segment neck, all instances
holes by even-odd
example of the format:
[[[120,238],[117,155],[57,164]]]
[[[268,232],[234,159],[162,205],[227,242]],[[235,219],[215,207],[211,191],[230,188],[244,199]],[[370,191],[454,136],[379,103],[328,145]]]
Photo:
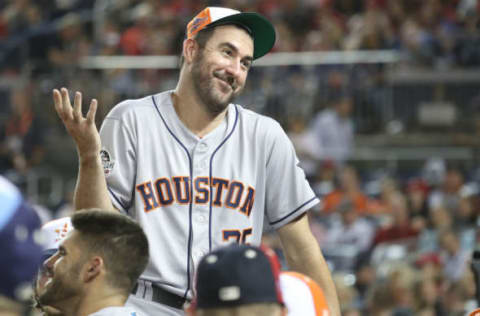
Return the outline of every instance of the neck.
[[[196,135],[201,138],[213,130],[221,124],[226,115],[227,109],[218,114],[214,115],[207,111],[207,107],[203,104],[201,102],[194,92],[194,87],[180,82],[171,96],[176,113],[185,126]]]
[[[98,291],[93,290],[84,296],[80,298],[77,304],[70,304],[66,306],[62,310],[64,315],[79,316],[87,316],[107,307],[117,307],[124,306],[127,298],[126,296],[115,291],[108,291],[104,292]]]

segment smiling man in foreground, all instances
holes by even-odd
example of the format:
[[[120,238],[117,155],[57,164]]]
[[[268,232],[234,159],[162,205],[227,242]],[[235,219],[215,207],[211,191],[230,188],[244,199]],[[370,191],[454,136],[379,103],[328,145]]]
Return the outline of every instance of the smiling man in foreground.
[[[142,228],[132,220],[124,215],[98,210],[83,210],[75,213],[72,218],[73,229],[61,244],[55,254],[45,261],[44,265],[45,283],[37,294],[39,303],[43,305],[54,307],[64,315],[73,316],[142,316],[132,308],[123,306],[138,277],[144,270],[148,261],[148,243]]]

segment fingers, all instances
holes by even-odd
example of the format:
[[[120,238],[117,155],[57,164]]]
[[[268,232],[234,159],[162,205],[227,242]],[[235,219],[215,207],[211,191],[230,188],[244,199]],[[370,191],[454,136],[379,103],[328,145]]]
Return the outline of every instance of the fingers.
[[[61,88],[60,91],[56,89],[53,90],[53,96],[55,107],[55,109],[60,117],[64,121],[73,120],[77,122],[81,122],[83,118],[82,111],[82,96],[81,92],[76,91],[74,98],[74,104],[72,108],[69,95],[67,88]],[[94,123],[97,109],[98,103],[96,99],[92,99],[89,110],[85,118],[89,124]]]
[[[97,109],[97,107],[98,103],[96,99],[92,99],[91,104],[90,102],[90,107],[86,117],[88,123],[91,124],[95,122],[95,117]]]
[[[72,120],[73,118],[72,109],[68,92],[69,91],[65,88],[61,88],[60,93],[61,93],[62,115],[63,113],[62,118],[64,120]]]
[[[56,112],[60,115],[63,111],[62,98],[60,93],[59,90],[55,89],[53,91],[53,98]]]
[[[81,109],[82,107],[81,103],[82,101],[82,97],[81,93],[77,91],[75,94],[74,100],[73,115],[74,120],[79,121],[83,118],[82,115]]]

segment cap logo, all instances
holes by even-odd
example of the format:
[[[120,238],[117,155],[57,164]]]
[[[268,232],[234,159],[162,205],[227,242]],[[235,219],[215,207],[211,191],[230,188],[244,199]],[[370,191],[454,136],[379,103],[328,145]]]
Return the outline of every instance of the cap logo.
[[[213,264],[217,262],[218,261],[218,257],[215,255],[208,255],[210,256],[206,257],[206,262],[210,264]]]
[[[219,293],[219,297],[221,301],[232,301],[237,300],[240,298],[241,294],[240,288],[237,286],[228,286],[230,287],[226,287],[220,288]]]
[[[187,38],[191,38],[197,33],[204,28],[213,21],[212,20],[210,13],[210,9],[206,8],[198,14],[188,23],[187,28]]]
[[[245,251],[245,257],[249,259],[254,259],[257,255],[256,251],[252,249],[249,249]]]
[[[57,242],[61,240],[66,237],[66,236],[69,231],[68,223],[65,223],[62,228],[58,229],[55,229],[54,231],[56,234],[55,242]]]

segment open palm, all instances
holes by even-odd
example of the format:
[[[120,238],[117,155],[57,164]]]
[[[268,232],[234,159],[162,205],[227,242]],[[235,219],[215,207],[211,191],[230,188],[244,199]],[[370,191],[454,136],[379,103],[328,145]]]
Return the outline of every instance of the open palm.
[[[55,109],[69,133],[73,138],[77,146],[77,149],[80,157],[90,157],[97,156],[101,149],[101,142],[99,134],[95,124],[95,116],[97,108],[97,99],[92,99],[89,110],[85,117],[82,115],[82,95],[79,91],[75,93],[73,108],[72,106],[67,88],[63,88],[59,90],[55,89],[53,91],[53,98],[55,106]]]

